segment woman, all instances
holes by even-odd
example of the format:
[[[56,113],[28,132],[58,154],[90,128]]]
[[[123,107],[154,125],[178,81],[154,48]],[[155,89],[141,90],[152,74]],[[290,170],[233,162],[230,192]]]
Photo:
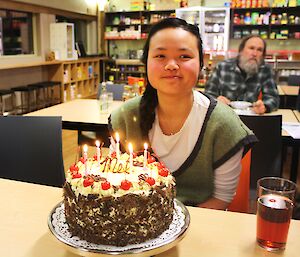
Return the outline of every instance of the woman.
[[[147,77],[147,85],[143,96],[134,98],[124,103],[122,107],[112,113],[109,122],[112,136],[116,131],[120,133],[121,143],[125,148],[128,142],[132,142],[136,151],[143,149],[144,142],[148,142],[154,152],[165,164],[176,178],[177,197],[186,204],[203,207],[219,209],[226,209],[234,196],[241,168],[240,163],[242,156],[248,149],[250,144],[256,141],[255,137],[230,108],[221,103],[217,103],[213,98],[192,90],[198,81],[200,71],[203,65],[202,44],[198,28],[178,18],[167,18],[153,26],[144,47],[143,61],[146,67]]]

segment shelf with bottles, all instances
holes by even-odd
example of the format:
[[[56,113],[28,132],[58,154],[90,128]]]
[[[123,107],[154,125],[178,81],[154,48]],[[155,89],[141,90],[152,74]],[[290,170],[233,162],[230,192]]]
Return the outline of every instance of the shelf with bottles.
[[[232,0],[231,3],[231,8],[235,9],[246,8],[278,8],[293,7],[300,6],[300,0],[271,0],[273,1],[265,0]]]
[[[71,61],[67,61],[62,63],[62,79],[61,79],[63,86],[62,91],[63,89],[63,98],[64,96],[63,102],[73,100],[77,98],[86,97],[96,94],[99,81],[99,65],[100,58],[83,58],[77,60]]]
[[[278,59],[276,55],[275,54],[276,59],[268,59],[264,60],[273,68],[275,75],[276,83],[287,82],[289,74],[290,75],[300,75],[300,60],[297,60],[289,58],[293,55],[286,55],[286,59]]]
[[[150,28],[153,24],[164,18],[176,15],[174,14],[175,10],[164,10],[150,11],[146,10],[144,11],[140,11],[118,12],[105,12],[105,40],[121,40],[125,39],[127,40],[146,39]]]
[[[117,60],[109,59],[111,60],[106,60],[104,63],[104,69],[103,80],[106,81],[110,81],[116,83],[127,83],[128,81],[128,77],[132,77],[143,78],[145,77],[145,65],[138,60],[127,59],[129,60],[124,59],[120,60],[122,59]]]
[[[231,38],[235,39],[239,39],[245,36],[252,34],[256,34],[260,36],[265,39],[300,39],[300,6],[296,6],[294,7],[276,7],[254,8],[237,8],[231,9],[231,16],[233,21],[232,25],[231,34]]]

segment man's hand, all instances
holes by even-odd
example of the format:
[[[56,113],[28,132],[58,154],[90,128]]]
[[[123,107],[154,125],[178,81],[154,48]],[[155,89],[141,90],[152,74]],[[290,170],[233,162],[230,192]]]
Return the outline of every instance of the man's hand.
[[[228,106],[231,101],[227,98],[223,96],[218,96],[217,99],[218,100],[224,103],[225,105],[226,103]]]
[[[266,108],[262,100],[259,100],[253,103],[253,111],[257,114],[264,114],[266,112]]]

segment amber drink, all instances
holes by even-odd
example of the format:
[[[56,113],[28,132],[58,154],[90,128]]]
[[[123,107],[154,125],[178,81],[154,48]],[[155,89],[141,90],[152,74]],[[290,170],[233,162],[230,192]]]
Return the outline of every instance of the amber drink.
[[[293,202],[289,199],[285,197],[269,194],[271,195],[264,195],[258,199],[257,212],[257,240],[260,245],[265,248],[269,250],[278,249],[284,249],[286,244],[287,238],[293,207]]]
[[[282,250],[285,249],[294,204],[293,203],[296,187],[294,183],[288,180],[280,178],[264,178],[258,181],[258,190],[257,213],[257,241],[260,246],[270,251]]]

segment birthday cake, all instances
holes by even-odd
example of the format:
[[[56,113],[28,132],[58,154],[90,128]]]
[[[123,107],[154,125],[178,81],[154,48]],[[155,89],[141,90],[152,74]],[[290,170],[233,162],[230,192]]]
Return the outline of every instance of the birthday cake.
[[[96,155],[92,158],[83,157],[75,164],[70,167],[66,174],[66,181],[63,188],[64,194],[65,217],[71,234],[92,243],[109,245],[122,246],[141,243],[157,237],[167,230],[173,218],[175,190],[175,184],[174,179],[163,163],[159,162],[151,155],[143,155],[137,156],[133,152],[131,156],[126,153],[117,155],[115,152],[105,158]]]

